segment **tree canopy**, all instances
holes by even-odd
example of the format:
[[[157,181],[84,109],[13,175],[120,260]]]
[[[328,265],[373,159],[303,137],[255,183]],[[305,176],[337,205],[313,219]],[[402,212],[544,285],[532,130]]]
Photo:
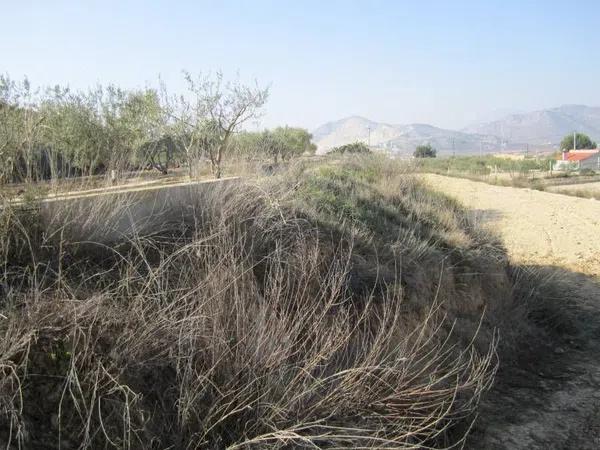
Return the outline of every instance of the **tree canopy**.
[[[595,149],[597,146],[596,142],[592,141],[590,137],[583,133],[575,133],[575,148],[579,150],[582,149]],[[563,151],[568,151],[574,149],[573,134],[565,135],[560,144],[560,149]]]
[[[261,158],[265,157],[272,158],[274,163],[277,164],[281,158],[282,162],[305,154],[313,155],[316,150],[316,146],[311,142],[312,136],[307,130],[300,128],[286,126],[260,132],[252,132],[244,131],[235,136],[234,140],[236,149],[239,156],[247,156],[253,158]]]
[[[431,144],[427,143],[429,144],[421,145],[417,146],[413,154],[415,158],[435,158],[437,155],[437,150],[432,147]]]
[[[268,89],[235,81],[226,81],[220,73],[212,76],[192,75],[184,72],[185,92],[171,95],[163,83],[156,87],[128,90],[112,85],[95,87],[86,91],[74,91],[59,86],[51,88],[33,88],[28,79],[14,80],[0,73],[0,156],[4,164],[0,167],[0,182],[16,182],[107,173],[118,174],[133,170],[155,169],[166,175],[171,167],[188,167],[190,177],[197,176],[199,165],[208,164],[216,178],[222,176],[222,163],[225,158],[272,159],[275,163],[315,152],[311,134],[305,129],[285,126],[259,132],[243,131],[244,125],[260,116],[260,111],[268,97]]]
[[[335,147],[329,151],[330,154],[346,154],[344,153],[353,154],[359,154],[370,153],[370,150],[368,146],[362,142],[353,142],[355,143],[346,144],[341,146]]]

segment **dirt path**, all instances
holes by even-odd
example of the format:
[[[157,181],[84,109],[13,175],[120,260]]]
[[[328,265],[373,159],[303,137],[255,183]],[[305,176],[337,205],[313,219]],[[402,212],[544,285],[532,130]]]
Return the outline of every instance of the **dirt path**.
[[[533,190],[491,185],[463,179],[427,174],[424,179],[434,188],[456,198],[477,214],[485,225],[491,227],[500,233],[513,260],[517,262],[547,265],[555,265],[586,274],[600,276],[600,201],[580,198]]]
[[[507,187],[500,187],[472,181],[427,174],[424,179],[434,188],[456,198],[473,211],[485,224],[501,234],[511,258],[517,263],[539,266],[555,265],[561,267],[573,287],[581,291],[593,307],[583,317],[578,332],[572,335],[566,333],[533,348],[526,348],[521,357],[512,364],[501,364],[494,387],[482,405],[479,418],[467,443],[467,449],[600,449],[600,283],[600,201],[581,199],[557,194]]]

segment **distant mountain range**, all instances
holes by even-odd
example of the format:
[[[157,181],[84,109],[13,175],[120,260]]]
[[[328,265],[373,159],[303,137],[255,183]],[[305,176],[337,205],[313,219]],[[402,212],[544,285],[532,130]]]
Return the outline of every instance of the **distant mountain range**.
[[[324,124],[313,131],[313,137],[318,149],[318,153],[325,153],[333,147],[357,141],[368,142],[370,133],[370,142],[372,146],[399,154],[410,154],[417,145],[429,143],[442,154],[465,154],[483,152],[516,151],[528,148],[532,151],[554,149],[565,135],[574,131],[586,133],[595,140],[600,140],[600,107],[592,107],[580,105],[565,105],[560,107],[526,113],[508,115],[498,120],[473,124],[459,131],[444,129],[425,124],[396,125],[376,122],[361,117],[355,116]]]
[[[499,120],[485,123],[476,124],[463,129],[463,132],[491,134],[502,137],[511,142],[527,143],[533,145],[558,144],[565,135],[577,131],[587,134],[595,140],[600,138],[600,107],[592,107],[581,105],[564,105],[559,107],[526,113],[509,115]]]

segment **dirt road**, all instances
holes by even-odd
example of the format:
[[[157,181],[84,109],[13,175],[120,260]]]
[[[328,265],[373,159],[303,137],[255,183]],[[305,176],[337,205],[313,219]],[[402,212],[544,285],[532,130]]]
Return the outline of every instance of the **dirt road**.
[[[494,387],[482,403],[479,418],[466,445],[469,450],[490,449],[506,450],[591,449],[600,449],[600,285],[597,281],[600,274],[600,201],[583,199],[550,193],[509,187],[501,187],[468,180],[426,174],[425,179],[432,187],[458,199],[488,226],[500,234],[514,262],[536,266],[558,266],[565,269],[562,276],[568,276],[573,289],[584,293],[583,298],[592,306],[583,313],[576,332],[562,332],[556,336],[524,349],[517,362],[501,364]],[[567,301],[566,297],[555,301]]]
[[[456,198],[467,207],[473,210],[483,223],[501,234],[510,255],[515,262],[545,265],[555,265],[586,274],[600,276],[600,201],[526,189],[498,186],[463,179],[427,174],[424,179],[434,188]]]

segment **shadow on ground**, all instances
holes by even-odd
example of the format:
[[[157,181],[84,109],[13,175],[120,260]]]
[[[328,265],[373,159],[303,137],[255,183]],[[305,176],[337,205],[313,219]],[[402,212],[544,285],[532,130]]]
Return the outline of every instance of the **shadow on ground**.
[[[525,299],[528,318],[532,325],[531,336],[525,336],[517,353],[500,356],[500,365],[495,384],[482,403],[479,416],[466,444],[467,449],[596,449],[600,446],[600,281],[582,274],[551,266],[523,266],[516,270],[541,280],[541,289]]]
[[[500,210],[492,209],[473,209],[468,211],[475,222],[479,224],[487,224],[496,222],[503,218],[504,214]]]

